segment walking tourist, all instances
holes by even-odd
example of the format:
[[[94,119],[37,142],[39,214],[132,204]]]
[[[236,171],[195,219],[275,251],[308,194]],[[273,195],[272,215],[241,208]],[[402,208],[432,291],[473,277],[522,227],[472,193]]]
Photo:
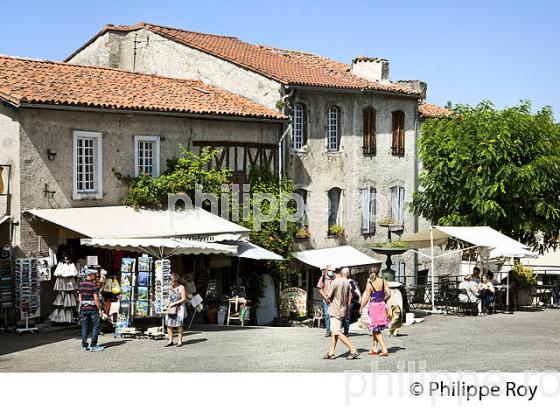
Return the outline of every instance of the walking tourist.
[[[331,266],[327,265],[323,271],[321,276],[317,284],[316,288],[318,288],[323,301],[323,314],[325,322],[326,332],[326,337],[331,337],[330,328],[330,320],[328,312],[328,309],[330,301],[327,295],[328,290],[330,285],[334,278],[334,273]]]
[[[351,291],[352,299],[348,307],[347,315],[343,322],[343,332],[345,336],[349,336],[349,329],[352,317],[353,307],[357,300],[358,307],[361,296],[360,289],[358,283],[354,279],[350,277],[350,272],[349,268],[343,268],[341,272],[343,277],[347,280],[351,287]]]
[[[85,280],[82,281],[79,286],[79,311],[82,322],[81,334],[82,342],[82,349],[84,352],[88,350],[92,352],[98,352],[104,350],[104,347],[98,345],[98,339],[100,327],[100,316],[102,313],[102,308],[99,296],[99,289],[95,283],[95,277],[96,271],[92,270],[86,270]],[[91,327],[91,346],[88,346],[88,336],[90,332]]]
[[[487,275],[483,273],[481,283],[477,286],[478,294],[478,308],[479,316],[484,316],[488,311],[489,306],[495,299],[495,289],[492,283]]]
[[[390,296],[390,290],[387,281],[378,276],[379,271],[379,267],[372,267],[362,302],[360,311],[368,304],[368,327],[372,340],[372,347],[368,354],[371,355],[378,355],[378,345],[382,348],[380,356],[388,356],[389,354],[384,341],[383,335],[381,334],[382,330],[386,329],[388,324],[386,301]]]
[[[342,323],[346,316],[348,308],[352,298],[351,293],[351,288],[349,282],[342,275],[341,268],[335,269],[335,278],[332,282],[327,292],[327,296],[330,301],[328,309],[328,313],[330,317],[330,325],[331,339],[329,351],[324,357],[324,359],[334,359],[336,346],[339,339],[348,349],[349,353],[346,359],[350,360],[358,358],[359,354],[349,340],[342,332]]]
[[[171,275],[170,299],[165,320],[167,328],[169,342],[164,346],[166,347],[173,346],[174,329],[177,329],[178,339],[176,347],[181,347],[183,344],[182,340],[183,338],[183,323],[186,310],[185,306],[186,296],[186,291],[184,286],[180,284],[179,276],[175,273]]]

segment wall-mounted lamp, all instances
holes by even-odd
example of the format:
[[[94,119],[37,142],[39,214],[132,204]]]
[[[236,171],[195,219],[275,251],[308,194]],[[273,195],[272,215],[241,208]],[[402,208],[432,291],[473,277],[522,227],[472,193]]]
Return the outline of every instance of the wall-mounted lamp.
[[[47,156],[48,160],[53,161],[55,160],[57,153],[52,151],[51,150],[49,147],[47,154]]]

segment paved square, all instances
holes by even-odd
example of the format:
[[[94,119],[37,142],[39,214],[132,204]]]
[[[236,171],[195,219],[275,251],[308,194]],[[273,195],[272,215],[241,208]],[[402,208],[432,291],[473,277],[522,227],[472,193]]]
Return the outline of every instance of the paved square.
[[[81,352],[78,330],[72,329],[41,334],[17,336],[13,334],[0,335],[0,372],[114,372],[329,372],[343,372],[347,370],[370,371],[372,361],[377,362],[379,369],[391,371],[403,370],[402,365],[424,366],[427,371],[489,371],[560,370],[560,309],[533,312],[517,312],[513,315],[499,314],[487,317],[428,316],[423,323],[404,328],[400,337],[386,339],[391,353],[389,358],[376,357],[372,359],[365,354],[370,346],[370,336],[359,334],[352,335],[351,340],[362,353],[358,360],[346,361],[342,345],[338,350],[340,357],[331,361],[321,360],[327,349],[328,339],[324,337],[324,329],[297,328],[200,326],[187,333],[185,347],[163,348],[164,341],[159,341],[113,338],[112,334],[102,336],[100,342],[108,348],[100,353]]]

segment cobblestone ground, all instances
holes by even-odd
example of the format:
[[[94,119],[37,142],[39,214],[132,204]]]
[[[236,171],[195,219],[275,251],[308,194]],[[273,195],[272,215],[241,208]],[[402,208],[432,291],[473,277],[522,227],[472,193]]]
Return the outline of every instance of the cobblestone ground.
[[[372,359],[366,355],[371,339],[364,334],[351,334],[351,340],[362,354],[358,360],[347,361],[343,346],[338,347],[339,358],[329,361],[321,359],[327,349],[328,339],[324,337],[324,329],[255,327],[222,327],[200,326],[187,333],[185,346],[164,348],[164,341],[122,339],[107,335],[101,336],[100,343],[106,346],[106,350],[99,353],[82,352],[77,329],[18,336],[11,334],[0,335],[0,372],[79,372],[83,371],[170,372],[343,372],[349,370],[368,371],[372,368],[391,371],[398,371],[413,366],[430,371],[491,371],[560,370],[560,310],[546,310],[533,312],[517,312],[513,315],[499,314],[486,317],[428,316],[423,323],[403,328],[400,337],[386,338],[391,354],[388,358],[376,357]]]

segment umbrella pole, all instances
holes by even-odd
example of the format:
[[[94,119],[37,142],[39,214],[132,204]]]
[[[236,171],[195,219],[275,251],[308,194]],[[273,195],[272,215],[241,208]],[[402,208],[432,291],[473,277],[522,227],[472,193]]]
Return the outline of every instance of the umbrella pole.
[[[506,307],[508,313],[509,311],[509,307],[510,299],[509,301],[510,283],[510,273],[508,272],[507,280],[506,297]],[[511,261],[511,265],[513,269],[513,265],[514,261],[512,256]],[[512,271],[512,269],[509,270]]]
[[[431,257],[431,277],[432,283],[431,287],[432,299],[432,312],[435,312],[435,282],[434,284],[435,278],[435,271],[434,248],[433,226],[430,226],[430,235]]]

